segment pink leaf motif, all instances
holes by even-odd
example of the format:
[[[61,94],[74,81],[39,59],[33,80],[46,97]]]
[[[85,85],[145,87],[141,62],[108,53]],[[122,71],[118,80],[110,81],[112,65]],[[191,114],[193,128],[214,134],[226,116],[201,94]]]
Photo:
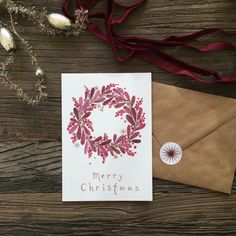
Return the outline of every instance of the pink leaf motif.
[[[89,96],[89,92],[90,91],[86,90],[85,94],[85,98],[86,100]]]
[[[95,151],[96,153],[96,148],[95,144],[91,141],[90,140],[90,145],[94,153]]]
[[[103,86],[102,89],[102,95],[105,91],[105,86]]]
[[[113,98],[111,98],[109,99],[104,102],[103,103],[104,106],[108,104],[112,101]]]
[[[132,116],[132,113],[130,109],[126,106],[124,106],[124,110],[130,115]]]
[[[129,139],[131,128],[131,126],[129,124],[127,127],[127,136]]]
[[[106,92],[105,90],[103,94],[106,95],[104,94],[109,94],[113,91],[111,90],[106,90]]]
[[[81,96],[79,99],[79,106],[81,107],[83,103],[83,98]]]
[[[118,94],[121,95],[121,94],[118,89],[115,89],[114,87],[113,91]]]
[[[124,149],[121,145],[119,148],[122,153],[125,154],[126,152],[125,147]]]
[[[121,146],[127,149],[131,148],[133,146],[131,144],[127,143],[125,144],[121,144]]]
[[[114,151],[110,148],[109,150],[112,156],[114,156]]]
[[[94,142],[98,142],[102,140],[102,136],[97,137],[94,141]]]
[[[120,154],[120,151],[114,147],[111,146],[111,148],[116,154]]]
[[[125,103],[125,99],[121,97],[116,97],[116,101],[119,102]]]
[[[141,107],[138,112],[137,119],[141,119],[140,118],[142,114],[143,110]]]
[[[124,137],[122,134],[116,141],[116,144],[120,143]]]
[[[71,127],[69,131],[69,134],[73,133],[73,132],[77,129],[78,125],[75,125]]]
[[[85,141],[85,134],[86,133],[82,132],[81,137],[81,144],[84,145]]]
[[[127,91],[126,93],[125,91],[124,95],[127,100],[130,100],[130,97]]]
[[[87,111],[92,111],[93,109],[94,108],[90,107],[85,110]]]
[[[126,115],[126,118],[129,123],[133,126],[135,126],[135,123],[133,119],[130,115]]]
[[[77,108],[74,108],[73,110],[75,115],[78,120],[79,118],[79,112]]]
[[[136,110],[133,108],[131,108],[132,115],[134,119],[135,121],[136,119]]]
[[[86,155],[88,152],[89,146],[89,142],[87,141],[85,145],[84,152]]]
[[[99,146],[103,154],[106,156],[108,155],[108,153],[105,148],[101,145]]]
[[[78,122],[76,119],[72,118],[70,120],[75,123],[79,123]]]
[[[110,138],[109,140],[103,142],[100,144],[104,146],[110,144],[112,140]]]
[[[140,130],[144,128],[145,128],[146,124],[141,124],[134,129],[136,130]]]
[[[77,132],[77,139],[80,140],[81,138],[81,126],[79,126]]]
[[[115,133],[113,136],[113,142],[115,142],[117,138],[117,135]]]
[[[88,112],[84,114],[81,119],[85,119],[88,118],[91,114],[91,112]]]
[[[86,126],[83,126],[84,130],[87,135],[90,135],[90,132]]]
[[[92,99],[95,92],[95,88],[92,88],[90,92],[90,99]]]
[[[86,110],[88,108],[89,104],[89,100],[86,100],[84,103],[84,104],[81,109],[84,110]]]
[[[98,146],[97,149],[97,155],[100,156],[101,151],[100,150],[100,146]]]
[[[93,98],[95,100],[99,98],[100,94],[100,90],[97,90]]]
[[[139,139],[135,139],[133,140],[132,141],[132,142],[137,143],[141,143],[141,140]]]
[[[100,99],[93,101],[96,103],[100,103],[106,100],[106,98],[98,98]]]
[[[134,105],[136,98],[135,96],[132,96],[131,105],[132,107]]]
[[[119,108],[123,106],[125,103],[119,103],[115,105],[115,108]]]
[[[130,136],[130,139],[134,139],[139,136],[140,133],[138,132],[135,133]]]

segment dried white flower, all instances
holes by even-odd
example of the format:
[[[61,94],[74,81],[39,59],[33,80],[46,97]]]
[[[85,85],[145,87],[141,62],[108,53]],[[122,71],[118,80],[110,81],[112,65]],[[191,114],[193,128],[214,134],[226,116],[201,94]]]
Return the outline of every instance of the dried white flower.
[[[48,20],[51,25],[56,28],[61,30],[65,30],[69,29],[72,25],[72,24],[69,18],[66,17],[60,14],[56,13],[52,13],[48,15]]]
[[[9,30],[4,27],[3,27],[1,28],[0,29],[0,43],[3,47],[5,49],[9,52],[15,49],[15,42],[12,35]]]

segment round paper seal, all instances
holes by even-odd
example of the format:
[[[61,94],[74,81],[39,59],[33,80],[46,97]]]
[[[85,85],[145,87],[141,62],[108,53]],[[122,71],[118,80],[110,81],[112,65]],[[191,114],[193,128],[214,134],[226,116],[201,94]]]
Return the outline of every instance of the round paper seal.
[[[160,157],[163,162],[168,165],[174,165],[178,163],[181,160],[182,156],[182,151],[181,147],[177,144],[173,142],[168,142],[163,145],[160,150]]]

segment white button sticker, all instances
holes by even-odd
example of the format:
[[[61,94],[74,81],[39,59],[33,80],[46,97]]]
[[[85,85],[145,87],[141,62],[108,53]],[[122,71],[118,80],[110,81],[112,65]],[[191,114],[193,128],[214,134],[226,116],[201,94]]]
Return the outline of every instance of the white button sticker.
[[[173,142],[168,142],[163,145],[160,150],[160,157],[163,162],[168,165],[174,165],[178,163],[181,160],[182,156],[182,151],[181,147],[177,144]]]

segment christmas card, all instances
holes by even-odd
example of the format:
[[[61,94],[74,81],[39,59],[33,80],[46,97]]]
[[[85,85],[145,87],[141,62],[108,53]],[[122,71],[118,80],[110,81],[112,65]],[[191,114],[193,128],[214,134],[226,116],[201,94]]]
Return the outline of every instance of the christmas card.
[[[103,73],[99,74],[62,74],[62,147],[63,201],[152,201],[152,149],[151,96],[151,73],[116,73],[110,74]]]

